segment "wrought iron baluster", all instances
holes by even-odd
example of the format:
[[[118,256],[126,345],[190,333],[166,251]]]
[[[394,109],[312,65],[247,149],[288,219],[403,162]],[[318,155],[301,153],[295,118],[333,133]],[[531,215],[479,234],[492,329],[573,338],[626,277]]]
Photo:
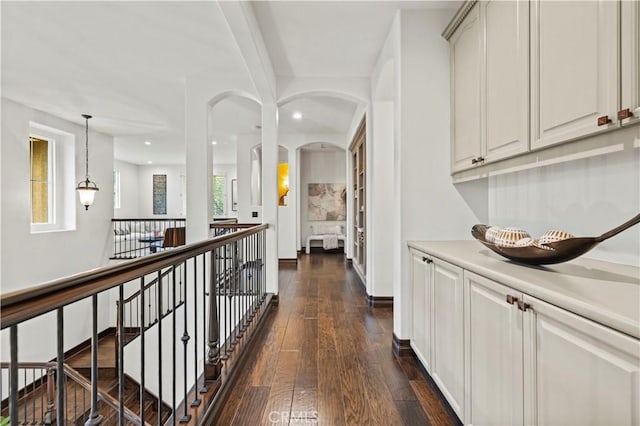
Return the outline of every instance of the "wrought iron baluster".
[[[172,303],[173,307],[172,322],[172,380],[172,415],[175,425],[176,411],[176,339],[176,318],[177,314],[176,295],[176,268],[174,264],[172,267]]]
[[[140,388],[139,390],[140,394],[139,398],[140,404],[140,421],[143,426],[145,422],[144,403],[145,375],[145,326],[144,328],[145,320],[144,308],[145,302],[145,277],[140,277],[140,292],[141,304],[143,307],[140,311],[140,325],[141,323],[140,332],[140,358],[141,362],[140,381]]]
[[[187,411],[187,401],[188,397],[187,380],[187,368],[188,350],[187,348],[190,337],[187,329],[188,315],[187,290],[186,292],[187,284],[187,275],[186,260],[183,269],[185,287],[184,300],[184,322],[183,335],[181,339],[183,346],[183,381],[184,399],[183,397],[184,414],[179,423],[189,423],[191,416]]]
[[[207,363],[205,367],[205,380],[214,381],[219,379],[221,370],[221,361],[219,356],[220,350],[220,321],[218,309],[218,297],[216,289],[218,280],[216,258],[217,247],[210,252],[211,260],[209,290],[209,310],[208,333],[208,342]]]
[[[98,324],[98,295],[92,295],[92,326],[91,349],[91,412],[90,417],[84,425],[87,426],[98,425],[102,423],[103,418],[100,412],[98,404]]]
[[[57,425],[65,425],[64,416],[66,412],[65,397],[65,391],[64,393],[66,379],[64,369],[64,318],[63,307],[57,309],[57,347],[56,370],[57,378],[57,405],[56,409]]]
[[[207,272],[207,256],[205,252],[202,256],[202,277],[203,281],[202,290],[203,297],[202,298],[203,326],[203,337],[205,336],[207,328],[206,329],[207,319]],[[206,385],[207,378],[206,377],[207,343],[203,344],[203,360],[205,360],[205,366],[203,366],[204,372],[203,371],[204,376],[202,381],[202,385],[199,391],[202,394],[207,392],[208,388]],[[205,337],[205,343],[207,340]]]
[[[223,339],[224,337],[224,345],[225,349],[222,357],[223,361],[228,359],[228,353],[231,351],[229,347],[230,340],[229,337],[229,321],[230,323],[229,314],[229,305],[230,295],[228,279],[227,256],[227,246],[226,244],[222,246],[223,259],[222,257],[223,269],[223,276],[222,274],[224,293],[226,297],[224,299],[225,303],[224,308],[224,319],[225,325]]]
[[[25,393],[28,388],[27,375],[27,370],[25,367],[23,370],[24,379]],[[28,416],[27,415],[27,405],[26,400],[23,407],[24,415],[24,422],[27,423]]]
[[[56,408],[56,415],[59,425],[64,425],[64,416],[66,412],[66,408],[64,391],[66,378],[64,372],[64,308],[58,308],[56,313],[57,341],[56,373],[57,374],[56,378],[58,387],[57,391],[58,405]]]
[[[233,281],[233,291],[235,299],[234,308],[234,319],[233,336],[233,340],[234,346],[238,346],[239,330],[239,314],[240,316],[239,307],[239,303],[240,297],[239,293],[238,270],[237,247],[237,241],[232,244],[232,259]]]
[[[163,393],[163,373],[162,354],[163,350],[162,341],[162,320],[160,317],[158,320],[158,363],[159,367],[158,371],[158,411],[157,415],[158,419],[158,426],[162,426],[162,415]],[[157,300],[159,312],[162,312],[162,291],[159,295],[157,291],[158,300]],[[163,271],[159,270],[157,279],[159,284],[156,286],[161,288],[162,276],[162,272]]]
[[[36,421],[36,407],[35,403],[36,399],[35,397],[36,393],[36,376],[35,372],[36,368],[32,368],[32,417],[33,415],[32,421],[34,425]],[[25,385],[25,390],[27,390],[27,388]],[[40,388],[42,394],[42,387],[41,389]]]
[[[194,398],[191,403],[191,407],[196,407],[200,405],[201,401],[198,397],[198,392],[195,390],[197,389],[198,377],[198,331],[197,323],[198,325],[198,310],[197,295],[198,291],[197,268],[197,256],[193,256],[193,278],[194,298],[193,302],[194,320]]]
[[[45,423],[45,413],[44,409],[45,403],[45,397],[48,396],[48,389],[47,382],[45,382],[45,371],[42,367],[39,370],[39,378],[40,400],[40,414],[39,418],[42,423]]]
[[[124,373],[124,342],[125,338],[124,321],[124,309],[120,309],[118,312],[118,328],[117,332],[121,337],[118,341],[117,369],[118,381],[118,398],[119,402],[118,413],[118,426],[124,426],[124,380],[125,382]],[[124,298],[124,291],[123,284],[119,286],[118,302],[119,306],[122,306]]]

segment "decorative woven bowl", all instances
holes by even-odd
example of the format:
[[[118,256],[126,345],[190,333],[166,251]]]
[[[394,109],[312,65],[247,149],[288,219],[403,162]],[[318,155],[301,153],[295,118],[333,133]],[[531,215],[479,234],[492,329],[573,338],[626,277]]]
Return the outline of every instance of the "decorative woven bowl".
[[[640,213],[628,221],[597,237],[575,237],[563,231],[550,231],[546,233],[538,240],[527,240],[529,234],[513,242],[513,246],[504,246],[498,245],[497,240],[489,241],[486,237],[487,231],[493,227],[481,224],[473,225],[471,233],[474,238],[493,251],[515,262],[533,265],[555,264],[565,262],[580,256],[593,248],[600,243],[639,223],[640,223]]]

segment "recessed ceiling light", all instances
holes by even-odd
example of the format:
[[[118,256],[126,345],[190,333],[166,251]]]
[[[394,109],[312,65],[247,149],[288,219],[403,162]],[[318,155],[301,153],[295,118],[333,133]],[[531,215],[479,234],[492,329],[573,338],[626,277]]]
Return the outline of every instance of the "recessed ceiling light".
[[[153,163],[150,159],[148,162],[147,160],[147,164],[152,164]]]
[[[144,144],[147,145],[151,145],[151,142],[149,141],[145,141]]]
[[[298,120],[302,119],[302,113],[298,112],[294,112],[292,115],[292,118]]]
[[[217,143],[217,141],[212,141],[211,143],[212,145],[216,145]]]

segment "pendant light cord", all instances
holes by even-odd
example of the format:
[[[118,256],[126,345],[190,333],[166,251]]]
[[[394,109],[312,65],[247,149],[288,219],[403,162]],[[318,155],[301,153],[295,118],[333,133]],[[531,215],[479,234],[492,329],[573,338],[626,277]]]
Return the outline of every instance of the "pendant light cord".
[[[88,165],[88,156],[89,158],[88,149],[88,119],[92,118],[92,115],[88,115],[84,114],[86,115],[82,115],[85,119],[85,168],[86,174],[85,172],[85,177],[87,184],[90,180],[89,178]]]

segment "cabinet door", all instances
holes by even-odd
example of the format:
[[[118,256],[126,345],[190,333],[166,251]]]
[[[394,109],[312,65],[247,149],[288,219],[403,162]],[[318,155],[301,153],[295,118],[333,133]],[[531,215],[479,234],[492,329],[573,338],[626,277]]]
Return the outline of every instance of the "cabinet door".
[[[639,424],[640,417],[640,342],[628,336],[533,298],[525,296],[524,301],[530,305],[524,316],[525,368],[525,422],[529,424],[560,425],[620,425]]]
[[[451,111],[452,171],[457,171],[473,167],[472,160],[481,156],[481,39],[478,6],[474,6],[450,40],[451,70]]]
[[[412,251],[412,325],[412,334],[411,345],[415,353],[426,369],[427,371],[431,372],[431,304],[432,300],[431,289],[432,270],[430,260],[425,254],[418,252]]]
[[[586,1],[551,1],[539,0],[532,2],[533,8],[531,58],[532,64],[532,125],[531,148],[538,148],[578,138],[617,126],[618,57],[617,53],[619,24],[617,14],[618,2],[606,0]],[[599,117],[606,116],[612,120],[610,124],[598,125]]]
[[[461,268],[433,258],[433,292],[432,377],[460,419],[464,419],[464,363],[463,304],[463,273]]]
[[[633,117],[622,119],[622,125],[628,125],[640,122],[640,3],[637,1],[621,1],[621,110],[629,109]]]
[[[514,425],[523,424],[523,367],[522,363],[523,351],[523,332],[522,327],[523,315],[515,303],[507,301],[507,296],[521,298],[521,293],[465,270],[465,350],[466,392],[465,401],[467,405],[465,423],[485,425]]]
[[[526,152],[529,148],[529,5],[527,1],[515,1],[491,0],[481,3],[481,20],[484,24],[485,38],[485,75],[483,88],[485,132],[483,155],[485,163]]]

